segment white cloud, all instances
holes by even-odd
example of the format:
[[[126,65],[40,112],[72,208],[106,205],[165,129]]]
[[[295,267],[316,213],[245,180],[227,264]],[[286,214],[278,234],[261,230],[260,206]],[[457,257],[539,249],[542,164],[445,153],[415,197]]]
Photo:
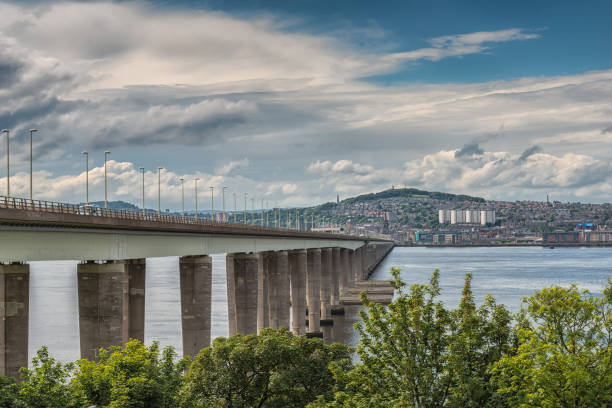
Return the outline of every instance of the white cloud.
[[[612,165],[606,161],[597,159],[587,155],[569,153],[559,156],[540,152],[532,147],[522,154],[513,154],[506,152],[486,152],[472,156],[456,156],[459,149],[444,151],[426,155],[422,158],[405,162],[402,168],[372,168],[367,173],[344,171],[340,173],[333,170],[336,164],[343,164],[346,160],[323,164],[315,162],[310,165],[308,169],[316,169],[316,174],[332,186],[334,191],[350,194],[357,194],[385,189],[393,185],[399,185],[433,190],[475,194],[492,199],[514,199],[513,194],[521,194],[530,197],[539,192],[554,192],[556,197],[570,199],[590,196],[599,201],[609,201],[609,195],[604,189],[612,184]],[[353,162],[354,168],[359,169],[359,165]]]
[[[490,48],[490,44],[495,43],[522,40],[536,39],[540,37],[538,34],[526,32],[525,30],[515,28],[488,32],[477,32],[466,34],[444,36],[433,38],[428,41],[433,47],[418,49],[413,51],[394,53],[386,56],[386,60],[403,61],[425,59],[437,61],[443,58],[459,56],[484,52]]]
[[[249,165],[249,160],[245,158],[246,159],[236,161],[232,161],[216,170],[216,173],[220,175],[225,176],[229,175],[232,171],[239,168],[246,167]]]

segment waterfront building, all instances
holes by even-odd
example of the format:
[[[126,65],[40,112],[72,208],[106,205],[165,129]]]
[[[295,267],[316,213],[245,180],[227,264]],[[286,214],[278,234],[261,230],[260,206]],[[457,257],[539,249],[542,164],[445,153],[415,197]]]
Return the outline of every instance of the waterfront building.
[[[481,210],[480,213],[480,224],[484,226],[488,224],[495,224],[495,211],[493,210]]]
[[[451,211],[447,209],[440,209],[438,213],[439,217],[439,223],[442,224],[448,223],[451,222]]]

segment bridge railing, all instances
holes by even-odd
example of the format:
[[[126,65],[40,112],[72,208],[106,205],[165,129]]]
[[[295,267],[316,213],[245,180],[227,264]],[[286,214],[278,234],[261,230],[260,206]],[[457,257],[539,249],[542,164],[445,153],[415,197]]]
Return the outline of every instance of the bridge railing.
[[[100,217],[172,223],[183,224],[190,224],[206,226],[222,226],[228,230],[234,230],[244,232],[245,227],[254,231],[269,232],[297,230],[292,228],[274,227],[275,228],[242,223],[233,223],[225,221],[218,221],[202,219],[197,219],[191,216],[182,216],[162,213],[158,215],[156,212],[146,211],[145,212],[105,208],[89,205],[65,203],[41,200],[33,200],[22,198],[0,196],[0,208],[15,209],[47,213],[54,213]]]

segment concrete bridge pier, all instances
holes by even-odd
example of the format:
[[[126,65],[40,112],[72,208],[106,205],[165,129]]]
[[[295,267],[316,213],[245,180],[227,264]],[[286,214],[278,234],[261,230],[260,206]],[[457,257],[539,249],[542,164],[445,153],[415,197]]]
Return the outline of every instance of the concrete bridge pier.
[[[292,330],[293,334],[302,335],[306,333],[305,317],[306,311],[306,286],[307,264],[307,250],[293,250],[288,253],[288,262],[290,279],[291,293]]]
[[[18,379],[19,375],[19,368],[28,366],[28,337],[29,315],[29,282],[30,268],[28,264],[0,264],[0,374]]]
[[[79,320],[81,357],[91,360],[97,360],[99,349],[123,345],[130,339],[144,340],[146,259],[132,259],[131,260],[109,261],[102,263],[97,263],[90,261],[77,265]]]
[[[200,256],[184,256],[179,259],[180,281],[181,309],[183,352],[183,356],[196,356],[201,349],[210,346],[211,334],[212,279],[212,257],[205,255]]]
[[[321,251],[321,270],[320,295],[321,325],[333,325],[331,302],[332,300],[333,264],[333,252],[332,248],[323,248]]]
[[[340,288],[343,284],[344,277],[344,273],[341,250],[340,248],[332,248],[332,276],[331,299],[331,314],[344,314],[344,308],[341,304],[340,297]]]
[[[362,257],[363,251],[363,246],[354,250],[351,255],[352,263],[353,283],[363,280],[364,278],[363,255]]]
[[[288,251],[278,251],[267,253],[267,262],[264,263],[265,274],[267,278],[267,290],[268,316],[269,324],[263,327],[269,327],[274,329],[278,329],[282,327],[289,328],[290,318],[289,320],[290,308],[290,284]]]
[[[269,296],[270,278],[269,276],[271,265],[274,261],[272,252],[259,253],[257,273],[257,333],[259,334],[263,328],[269,327]]]
[[[321,300],[320,296],[321,278],[321,249],[307,249],[306,287],[308,314],[308,333],[317,335],[322,332],[320,328],[321,310]]]
[[[348,288],[352,287],[354,282],[354,278],[352,268],[351,259],[351,255],[352,251],[348,249],[342,248],[340,249],[341,265],[340,270],[339,291],[341,296],[345,294]]]
[[[258,323],[258,293],[259,269],[263,267],[263,259],[261,254],[249,253],[236,253],[234,254],[227,254],[226,259],[227,288],[229,335],[240,333],[244,335],[257,333]]]
[[[377,253],[375,244],[367,244],[364,247],[365,256],[364,254],[364,278],[362,279],[367,279],[369,276],[376,263],[376,257]]]

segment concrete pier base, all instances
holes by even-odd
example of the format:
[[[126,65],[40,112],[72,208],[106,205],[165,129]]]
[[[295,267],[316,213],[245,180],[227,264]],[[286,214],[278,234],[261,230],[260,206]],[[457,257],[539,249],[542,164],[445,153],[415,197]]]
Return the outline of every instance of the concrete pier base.
[[[321,249],[307,249],[307,271],[306,288],[308,311],[308,333],[320,333],[320,325],[321,311],[320,306],[321,302],[320,297],[321,275]]]
[[[183,356],[196,356],[201,349],[210,346],[211,336],[212,278],[212,257],[204,255],[205,256],[188,256],[179,258],[180,281],[181,309],[183,352]]]
[[[352,251],[351,256],[352,271],[353,277],[353,282],[360,281],[364,279],[364,270],[362,261],[363,259],[362,255],[363,249],[363,246]]]
[[[259,268],[263,268],[263,260],[261,254],[253,254],[237,253],[226,255],[226,262],[227,284],[228,315],[229,331],[230,336],[239,332],[244,335],[257,333],[258,285]]]
[[[270,264],[274,262],[273,253],[267,252],[259,254],[257,274],[258,278],[257,283],[257,333],[259,334],[263,328],[269,327],[269,294],[270,280],[269,276],[270,272]]]
[[[340,288],[342,284],[343,274],[343,267],[340,248],[333,248],[332,252],[331,295],[331,314],[334,315],[340,314],[344,314],[344,308],[340,302]]]
[[[321,325],[328,325],[333,324],[331,313],[332,307],[331,308],[333,274],[332,253],[332,248],[323,248],[321,251],[321,276],[320,293]]]
[[[296,250],[288,252],[288,261],[291,290],[291,302],[292,324],[292,333],[300,336],[306,332],[306,326],[304,317],[306,313],[306,286],[307,264],[307,255],[306,250]]]
[[[28,366],[28,336],[29,314],[29,283],[30,269],[28,264],[0,265],[0,375],[8,376],[17,379],[19,378],[19,368]]]
[[[80,340],[81,357],[91,360],[97,360],[99,349],[123,345],[130,339],[144,340],[146,259],[135,259],[133,260],[111,261],[104,263],[89,262],[77,265]]]
[[[282,327],[289,328],[290,318],[289,320],[290,308],[290,284],[288,251],[279,251],[271,253],[266,257],[268,261],[263,266],[267,268],[268,286],[269,325],[267,327],[278,329]]]

